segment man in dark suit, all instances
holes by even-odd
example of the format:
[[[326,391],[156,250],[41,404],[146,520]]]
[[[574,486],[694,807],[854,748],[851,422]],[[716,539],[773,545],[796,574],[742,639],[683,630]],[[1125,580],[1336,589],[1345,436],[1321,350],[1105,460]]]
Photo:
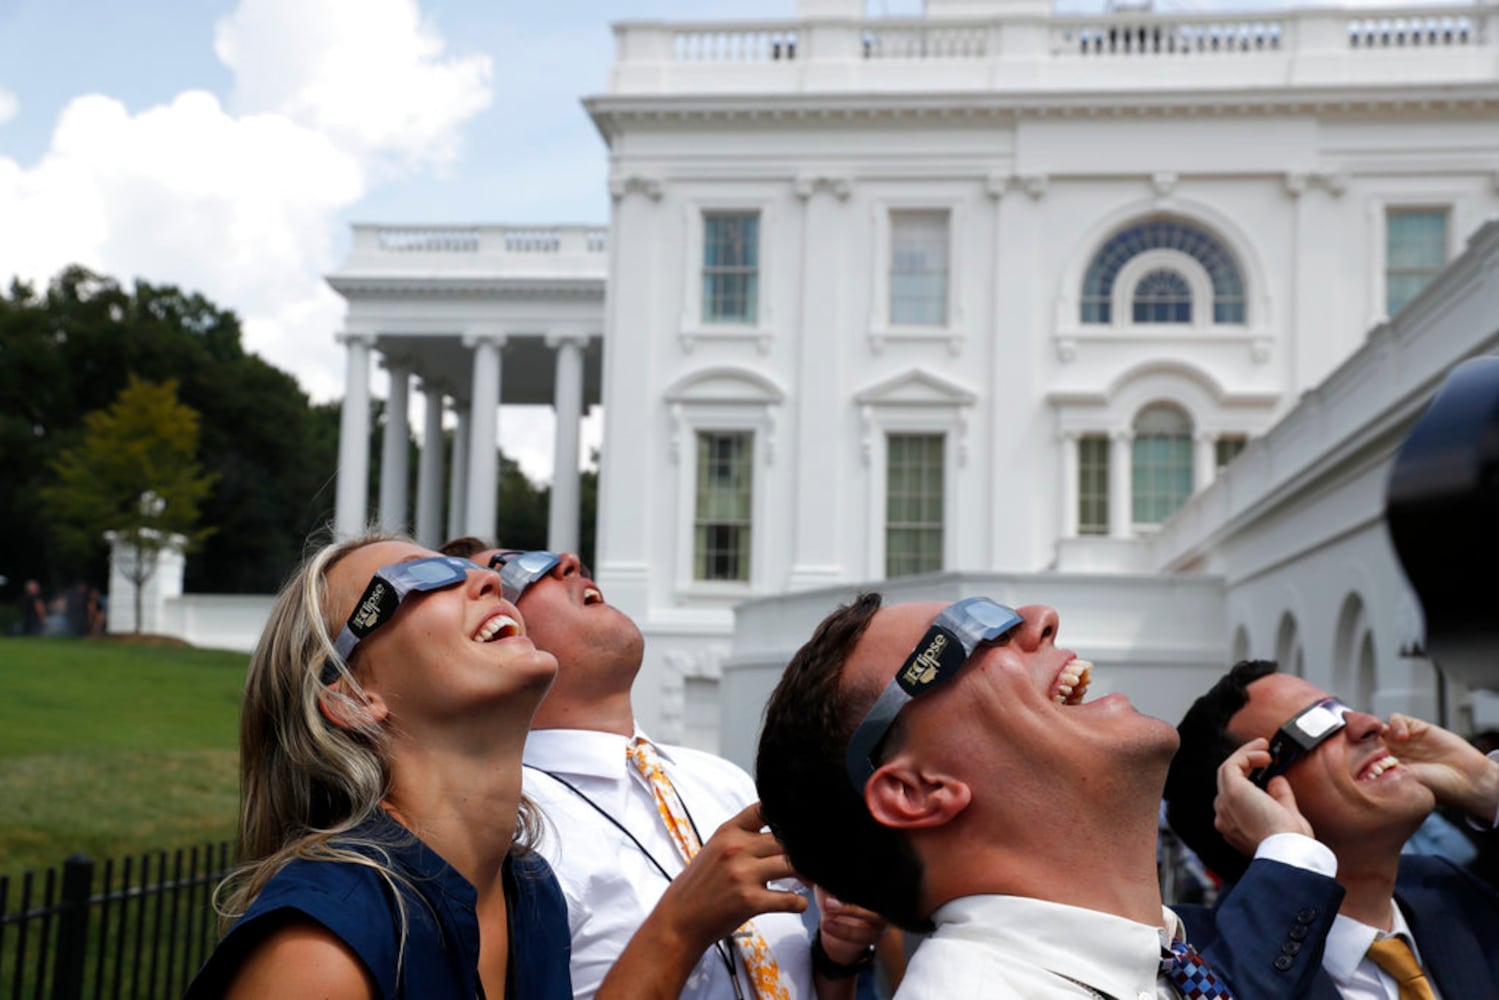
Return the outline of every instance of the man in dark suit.
[[[1009,608],[983,598],[882,607],[879,594],[866,594],[828,616],[788,665],[766,711],[756,764],[763,814],[800,874],[908,929],[930,933],[914,953],[896,996],[902,1000],[1213,997],[1173,976],[1172,953],[1183,953],[1178,915],[1163,907],[1156,867],[1157,818],[1162,784],[1178,739],[1171,724],[1140,713],[1119,693],[1084,699],[1091,666],[1057,644],[1059,615],[1048,606]],[[1343,894],[1332,878],[1264,857],[1245,879],[1258,890],[1223,911],[1223,938],[1204,954],[1240,1000],[1298,997],[1317,968],[1320,946]],[[1291,839],[1333,857],[1303,833],[1302,817],[1282,809],[1257,833]]]
[[[1417,969],[1440,998],[1499,998],[1499,894],[1455,865],[1441,858],[1400,853],[1401,847],[1438,803],[1455,807],[1490,829],[1499,814],[1499,765],[1445,729],[1397,714],[1387,722],[1351,709],[1303,678],[1282,674],[1268,660],[1239,663],[1191,708],[1178,728],[1182,743],[1167,780],[1168,819],[1173,829],[1215,873],[1230,882],[1239,879],[1247,861],[1237,826],[1246,809],[1270,813],[1283,808],[1299,811],[1337,858],[1339,881],[1347,890],[1309,994],[1315,1000],[1432,997],[1409,981]],[[1239,797],[1236,808],[1214,810],[1214,794],[1232,782],[1248,787],[1251,773],[1264,790],[1257,798]],[[1205,945],[1222,929],[1188,918],[1188,932]],[[1242,882],[1226,898],[1254,891]]]

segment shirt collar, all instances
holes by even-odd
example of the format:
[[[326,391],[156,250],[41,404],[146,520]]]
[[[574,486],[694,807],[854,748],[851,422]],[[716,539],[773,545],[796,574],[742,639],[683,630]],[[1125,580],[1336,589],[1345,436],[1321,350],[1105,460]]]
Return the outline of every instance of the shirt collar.
[[[615,733],[577,729],[538,729],[528,733],[524,751],[524,762],[533,767],[563,775],[621,782],[629,775],[626,749],[633,739]],[[677,764],[670,748],[654,742],[636,725],[633,738],[647,739],[667,764]]]
[[[1393,936],[1403,937],[1420,959],[1409,926],[1399,908],[1392,899],[1390,906],[1392,911],[1391,930],[1387,933],[1340,913],[1335,918],[1326,938],[1323,962],[1324,969],[1341,989],[1350,981],[1375,940]]]
[[[1149,925],[1102,912],[1020,896],[982,895],[959,898],[941,906],[933,915],[937,936],[974,940],[998,949],[1027,955],[1036,965],[1114,997],[1134,997],[1144,993],[1154,996],[1161,966],[1162,948],[1183,929],[1180,920],[1169,908],[1162,907],[1162,925]],[[1087,949],[1077,948],[1078,941],[1088,941]]]

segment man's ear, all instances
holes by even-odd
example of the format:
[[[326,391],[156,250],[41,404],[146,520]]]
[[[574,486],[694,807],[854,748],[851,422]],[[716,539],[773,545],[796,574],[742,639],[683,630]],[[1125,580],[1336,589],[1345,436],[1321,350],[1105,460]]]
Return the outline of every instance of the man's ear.
[[[908,762],[897,758],[882,765],[865,786],[865,803],[875,820],[885,826],[897,829],[931,828],[946,824],[962,812],[971,800],[972,792],[967,783],[942,773],[923,773]]]
[[[318,706],[323,716],[336,727],[347,729],[358,729],[372,721],[377,724],[384,721],[388,714],[388,708],[377,692],[366,689],[359,695],[350,694],[348,680],[342,677],[334,683],[327,686],[320,692]]]

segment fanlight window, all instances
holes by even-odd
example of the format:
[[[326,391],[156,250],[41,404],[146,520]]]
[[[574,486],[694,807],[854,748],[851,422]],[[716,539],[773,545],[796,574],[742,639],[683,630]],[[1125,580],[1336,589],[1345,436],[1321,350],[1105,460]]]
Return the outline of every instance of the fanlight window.
[[[1186,280],[1177,272],[1169,269],[1158,269],[1148,273],[1139,280],[1134,291],[1132,305],[1132,319],[1136,324],[1191,323],[1191,289]]]
[[[1243,279],[1238,264],[1225,246],[1200,228],[1180,220],[1160,218],[1137,223],[1117,233],[1104,244],[1091,261],[1084,277],[1080,307],[1080,322],[1087,324],[1109,324],[1114,321],[1112,304],[1116,278],[1126,264],[1140,254],[1157,249],[1175,250],[1195,259],[1208,274],[1212,288],[1212,323],[1217,324],[1243,324],[1245,320],[1245,299]],[[1136,286],[1134,308],[1138,318],[1140,287],[1157,274],[1171,274],[1181,281],[1181,275],[1168,271],[1152,271]],[[1136,322],[1190,322],[1190,308],[1188,304],[1186,319],[1147,319]]]

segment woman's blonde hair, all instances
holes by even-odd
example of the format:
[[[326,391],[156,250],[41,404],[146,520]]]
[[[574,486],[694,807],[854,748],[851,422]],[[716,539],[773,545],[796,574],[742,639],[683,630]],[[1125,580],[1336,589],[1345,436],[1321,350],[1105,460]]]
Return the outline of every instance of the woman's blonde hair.
[[[279,593],[249,665],[241,713],[240,740],[240,814],[237,870],[218,888],[219,911],[227,922],[243,914],[271,878],[294,858],[346,862],[376,867],[395,890],[399,876],[391,867],[388,846],[355,837],[350,832],[373,816],[389,789],[387,736],[369,711],[356,675],[335,651],[333,638],[340,625],[329,622],[327,572],[347,554],[378,541],[408,541],[396,535],[371,533],[323,546],[303,562]],[[525,853],[536,840],[540,823],[534,806],[522,798],[511,853]],[[331,664],[342,683],[325,684],[325,667]],[[341,721],[335,725],[324,713],[325,707]]]

